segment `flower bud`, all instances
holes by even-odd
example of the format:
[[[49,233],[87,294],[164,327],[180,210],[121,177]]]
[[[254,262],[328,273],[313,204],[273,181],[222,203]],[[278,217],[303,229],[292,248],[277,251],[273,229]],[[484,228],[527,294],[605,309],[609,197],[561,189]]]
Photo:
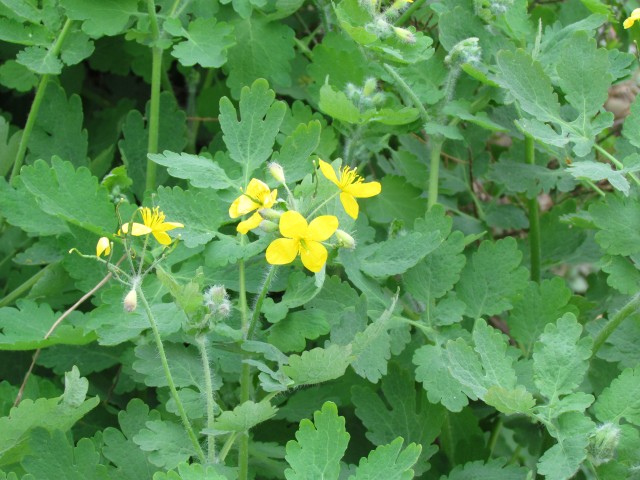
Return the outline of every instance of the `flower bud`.
[[[367,78],[364,84],[362,93],[366,96],[370,96],[374,94],[376,90],[377,86],[377,82],[375,78]]]
[[[609,422],[600,426],[596,429],[595,433],[591,435],[589,448],[589,452],[592,456],[592,460],[595,465],[600,465],[608,462],[614,458],[617,447],[618,447],[620,434],[620,428],[614,424]]]
[[[268,166],[269,172],[273,178],[277,181],[282,184],[286,183],[285,175],[283,167],[279,164],[275,162],[271,162]]]
[[[228,296],[225,287],[222,285],[215,285],[206,290],[204,294],[204,298],[205,304],[212,304],[216,305],[221,303],[228,298]]]
[[[136,309],[137,305],[137,293],[135,288],[131,290],[130,290],[128,294],[125,296],[123,304],[124,310],[127,312],[132,312]]]
[[[407,29],[406,29],[399,27],[394,27],[394,32],[397,37],[401,40],[407,43],[413,44],[416,42],[416,38],[414,33]]]
[[[262,230],[267,233],[272,233],[277,231],[278,229],[278,224],[268,220],[264,220],[260,223],[259,228]]]
[[[481,55],[482,51],[477,37],[470,37],[459,42],[454,46],[445,58],[445,64],[451,67],[459,67],[464,64],[468,63],[473,64],[481,63]]]
[[[356,243],[354,238],[346,232],[340,229],[335,231],[335,235],[338,241],[338,246],[344,248],[351,249],[355,248]]]
[[[107,237],[100,237],[100,238],[97,243],[96,248],[96,256],[100,257],[103,254],[108,256],[111,252],[111,243]]]
[[[272,220],[279,220],[283,212],[278,210],[276,210],[269,208],[264,208],[266,209],[261,209],[259,212],[262,217]]]

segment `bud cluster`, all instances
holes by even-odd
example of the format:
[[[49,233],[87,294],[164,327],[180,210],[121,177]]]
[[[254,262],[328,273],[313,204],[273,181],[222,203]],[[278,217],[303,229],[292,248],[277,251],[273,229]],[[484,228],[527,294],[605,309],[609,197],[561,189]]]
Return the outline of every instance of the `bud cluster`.
[[[224,286],[220,285],[215,285],[206,290],[203,297],[204,304],[208,309],[214,319],[220,319],[228,317],[231,312],[231,304],[228,295]]]
[[[385,99],[385,94],[378,90],[376,78],[368,78],[365,82],[362,88],[361,88],[351,83],[346,84],[345,91],[347,97],[363,111],[368,109],[377,107],[383,103]]]
[[[621,431],[618,425],[608,422],[599,426],[590,438],[590,443],[588,449],[593,463],[597,466],[608,462],[614,459],[620,436]]]
[[[470,37],[459,42],[454,46],[445,58],[445,64],[454,69],[468,63],[471,64],[479,64],[481,60],[482,51],[477,37]]]

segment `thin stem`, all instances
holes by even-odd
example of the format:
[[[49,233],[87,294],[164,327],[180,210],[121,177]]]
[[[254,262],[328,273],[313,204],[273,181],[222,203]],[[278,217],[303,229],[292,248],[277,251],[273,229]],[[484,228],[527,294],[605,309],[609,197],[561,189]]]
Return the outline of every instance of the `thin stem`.
[[[406,94],[410,98],[414,105],[419,111],[422,119],[422,121],[426,123],[430,121],[430,116],[424,107],[424,106],[420,100],[411,88],[397,72],[393,67],[385,63],[383,66],[388,73],[392,76],[399,86]]]
[[[430,154],[429,186],[428,193],[428,211],[437,203],[439,183],[439,171],[441,151],[444,140],[444,138],[432,137],[432,146]]]
[[[262,305],[268,291],[273,278],[278,267],[271,265],[267,277],[266,277],[259,295],[257,299],[255,307],[253,311],[252,316],[246,338],[251,341],[256,328],[259,321]]]
[[[189,143],[187,147],[188,150],[196,154],[198,132],[201,124],[201,119],[202,118],[198,117],[191,122],[189,137]],[[206,75],[200,91],[203,91],[209,88],[212,84],[215,77],[215,69],[209,69]]]
[[[152,71],[151,86],[150,105],[148,123],[148,146],[147,151],[152,154],[158,152],[159,129],[160,115],[160,94],[162,78],[162,62],[163,50],[157,45],[160,35],[156,14],[156,8],[154,0],[147,0],[147,4],[153,41],[152,54]],[[156,185],[156,175],[157,167],[155,163],[147,158],[146,187],[147,191],[155,190]]]
[[[29,290],[57,263],[52,263],[43,268],[37,272],[24,282],[0,300],[0,307],[3,307],[13,303],[16,299]]]
[[[241,312],[241,328],[244,338],[247,338],[249,325],[246,290],[246,280],[244,259],[240,259],[239,262],[239,305]],[[240,440],[238,456],[238,476],[239,480],[247,480],[248,476],[249,442],[248,431],[240,433]],[[250,396],[250,390],[251,378],[250,365],[243,361],[241,368],[240,387],[240,402],[243,403],[249,400]],[[244,244],[244,234],[241,238],[241,244]]]
[[[325,200],[315,208],[312,212],[307,215],[307,218],[310,218],[328,203],[340,194],[342,192],[339,190]]]
[[[142,250],[140,256],[140,261],[138,271],[138,275],[137,273],[138,278],[141,278],[142,271],[144,263],[146,250],[148,243],[149,235],[148,233],[145,237]]]
[[[214,396],[212,382],[212,377],[207,350],[207,340],[206,336],[202,335],[196,338],[196,342],[199,349],[203,366],[205,386],[207,421],[207,429],[212,431],[214,427],[215,416],[214,405]],[[207,455],[208,463],[212,464],[216,462],[216,454],[215,433],[208,433],[207,450]]]
[[[46,90],[46,87],[51,77],[49,74],[45,74],[41,78],[37,88],[35,96],[29,112],[21,138],[9,179],[9,183],[18,175],[23,164],[29,140],[38,115],[39,110]],[[73,23],[71,19],[67,19],[54,44],[48,53],[49,56],[57,57],[61,49],[63,43]]]
[[[539,207],[537,196],[528,200],[529,220],[530,267],[531,271],[531,279],[539,284],[541,276],[541,243],[540,230]],[[535,152],[534,139],[529,135],[525,135],[525,162],[530,165],[535,165]]]
[[[624,169],[624,164],[611,154],[605,149],[598,144],[594,144],[594,148],[609,160],[619,169]],[[629,175],[636,184],[640,186],[640,179],[637,178],[634,173],[629,173]]]
[[[181,420],[199,459],[201,463],[205,463],[206,459],[205,455],[200,445],[189,420],[181,400],[178,394],[168,363],[161,337],[155,319],[148,302],[140,285],[138,285],[136,289],[138,295],[147,315],[153,334],[156,345],[164,372],[172,397],[176,404]]]
[[[625,319],[636,312],[640,307],[640,294],[636,294],[622,309],[618,311],[600,331],[595,338],[591,358],[594,359],[598,351],[609,337]]]
[[[219,457],[218,459],[219,463],[224,464],[224,462],[228,453],[233,445],[238,435],[238,432],[233,432],[228,438],[223,445],[223,446],[220,451]]]
[[[498,419],[491,432],[490,438],[488,443],[489,451],[489,458],[493,457],[493,452],[494,452],[498,437],[503,425],[502,418],[498,418]]]
[[[411,19],[412,14],[424,4],[426,0],[417,0],[411,4],[407,9],[398,19],[396,23],[397,26],[401,26]]]

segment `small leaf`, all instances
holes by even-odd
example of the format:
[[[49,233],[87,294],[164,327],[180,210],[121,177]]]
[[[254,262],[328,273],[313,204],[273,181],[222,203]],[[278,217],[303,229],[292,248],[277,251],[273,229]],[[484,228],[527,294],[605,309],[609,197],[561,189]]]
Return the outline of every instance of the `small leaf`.
[[[321,348],[315,348],[309,351],[303,352],[300,356],[292,354],[289,358],[289,365],[283,367],[283,371],[294,381],[296,385],[306,385],[319,383],[335,379],[342,376],[353,359],[350,346],[342,346],[333,344],[325,349]]]
[[[610,422],[619,423],[622,418],[636,426],[640,426],[640,368],[634,369],[626,369],[606,388],[602,392],[599,396],[594,406],[594,410],[597,418],[603,422]]]
[[[206,68],[219,68],[227,62],[227,50],[235,44],[235,39],[233,35],[233,26],[223,22],[217,22],[216,18],[197,18],[189,23],[187,32],[180,24],[179,20],[172,18],[168,19],[164,25],[165,30],[175,36],[187,38],[173,46],[172,55],[179,60],[183,66],[192,66],[198,64]]]
[[[247,401],[235,407],[232,411],[222,412],[215,420],[213,429],[206,429],[202,432],[207,435],[212,434],[216,434],[231,432],[244,432],[271,418],[277,413],[277,409],[267,401],[262,401],[258,403],[251,401]]]
[[[409,480],[414,478],[414,472],[411,468],[416,462],[422,448],[414,443],[409,444],[402,452],[403,438],[398,438],[388,445],[383,445],[378,447],[370,453],[368,457],[361,459],[356,471],[355,475],[350,476],[348,480],[372,480],[384,478],[386,480]]]

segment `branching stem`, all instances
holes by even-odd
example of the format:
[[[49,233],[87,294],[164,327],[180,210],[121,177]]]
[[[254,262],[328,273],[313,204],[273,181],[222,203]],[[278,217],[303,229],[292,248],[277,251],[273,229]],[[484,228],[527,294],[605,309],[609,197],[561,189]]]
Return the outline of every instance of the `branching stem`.
[[[595,358],[598,351],[609,337],[625,319],[636,312],[640,309],[640,293],[634,296],[625,306],[616,313],[600,331],[595,338],[591,358]]]

